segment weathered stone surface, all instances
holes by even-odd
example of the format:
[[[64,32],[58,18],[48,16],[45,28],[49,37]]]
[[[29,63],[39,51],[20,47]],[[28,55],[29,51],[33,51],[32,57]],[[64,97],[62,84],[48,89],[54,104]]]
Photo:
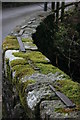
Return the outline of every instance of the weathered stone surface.
[[[52,97],[53,99],[55,95],[56,94],[52,92],[48,87],[49,86],[44,83],[45,84],[38,83],[40,84],[35,85],[37,84],[33,85],[34,87],[33,91],[31,86],[31,90],[29,87],[29,92],[27,93],[26,100],[28,107],[31,112],[32,114],[33,112],[32,116],[35,116],[36,119],[36,112],[38,112],[39,105],[42,100],[45,99],[50,99]],[[27,88],[28,90],[28,87]]]
[[[29,21],[28,24],[31,24],[32,22],[33,21]]]
[[[24,31],[22,28],[19,33],[20,37],[23,33]]]
[[[35,87],[37,88],[32,91],[29,91],[27,97],[27,102],[28,106],[31,110],[35,110],[35,107],[39,104],[42,99],[49,99],[53,93],[51,92],[53,91],[49,90],[48,86],[45,86],[45,83],[42,87],[41,84],[39,87],[39,85]],[[54,93],[54,95],[55,95],[55,94]]]
[[[37,50],[38,49],[37,46],[29,42],[28,42],[24,43],[25,50],[26,49]]]
[[[24,25],[20,28],[23,29],[28,26],[26,25]]]
[[[58,117],[63,116],[59,114],[61,113],[56,113],[55,108],[64,108],[66,106],[59,100],[54,100],[50,101],[46,100],[46,101],[41,102],[40,107],[40,112],[41,118],[44,118],[48,115],[50,119],[51,114],[52,115],[54,115],[53,119],[54,118]],[[45,117],[45,115],[46,115],[46,116]]]
[[[60,109],[64,109],[64,111],[65,111],[66,108],[68,111],[68,107],[67,109],[66,106],[59,100],[53,100],[51,101],[45,101],[41,102],[40,107],[40,114],[42,119],[46,119],[45,118],[47,119],[48,117],[52,119],[59,119],[57,120],[63,119],[63,120],[66,118],[70,119],[69,118],[73,119],[77,118],[75,119],[79,118],[79,112],[75,112],[73,111],[69,112],[60,112]]]
[[[26,33],[22,33],[24,34],[20,37],[25,38],[33,39],[30,37],[32,36]]]
[[[32,18],[29,20],[34,21],[36,20],[36,18]]]
[[[5,59],[9,59],[9,63],[10,62],[13,60],[17,59],[21,59],[23,58],[17,57],[16,57],[11,53],[15,52],[19,52],[19,50],[7,50],[5,53]]]
[[[21,28],[20,27],[22,26],[16,26],[13,32],[15,32],[19,33]]]
[[[41,53],[37,51],[37,46],[33,44],[33,41],[31,37],[32,35],[32,33],[36,32],[36,28],[39,24],[49,13],[43,13],[42,11],[42,14],[38,14],[38,17],[33,18],[35,17],[30,18],[30,20],[24,22],[26,23],[23,23],[22,27],[16,28],[18,30],[13,31],[12,35],[13,34],[17,34],[21,31],[19,30],[24,30],[25,32],[20,36],[23,38],[28,38],[26,43],[26,40],[22,40],[24,41],[23,43],[26,49],[26,53],[22,53],[18,51],[14,50],[7,50],[5,53],[5,61],[7,57],[9,63],[5,69],[11,76],[12,74],[12,83],[15,87],[14,86],[13,92],[16,94],[11,98],[16,99],[12,101],[16,101],[18,96],[18,100],[20,100],[14,107],[12,116],[13,116],[14,119],[17,115],[17,117],[24,118],[23,114],[25,113],[22,111],[25,111],[26,115],[30,118],[38,119],[38,117],[41,117],[41,119],[45,119],[47,120],[47,116],[52,119],[61,118],[65,119],[70,118],[75,118],[79,117],[80,113],[75,110],[71,111],[71,109],[67,108],[66,107],[63,103],[50,88],[49,85],[50,84],[54,86],[58,90],[57,85],[60,85],[58,86],[59,88],[62,84],[61,82],[61,84],[57,81],[66,81],[67,79],[71,80],[70,78],[57,68],[52,66],[49,59]],[[18,54],[13,55],[12,52],[18,52]],[[68,112],[64,113],[65,109],[69,109]],[[42,27],[42,31],[43,33],[43,29]],[[44,46],[45,48],[45,44],[43,44]],[[15,69],[12,71],[10,70]],[[74,83],[70,84],[73,85],[73,84]],[[12,61],[12,65],[11,63]]]
[[[33,28],[31,28],[27,27],[26,29],[25,27],[25,32],[24,33],[30,34],[31,32],[31,34],[37,31]]]
[[[24,76],[26,77],[22,78],[22,82],[26,82],[26,80],[35,80],[36,82],[40,81],[38,82],[44,83],[44,82],[48,83],[52,83],[57,80],[64,80],[66,78],[62,77],[65,75],[62,75],[58,72],[57,72],[54,74],[50,73],[46,75],[45,74],[35,73],[30,76]]]

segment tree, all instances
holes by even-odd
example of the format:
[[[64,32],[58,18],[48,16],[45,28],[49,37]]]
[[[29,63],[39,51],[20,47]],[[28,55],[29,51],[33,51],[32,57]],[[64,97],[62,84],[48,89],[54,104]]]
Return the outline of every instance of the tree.
[[[45,2],[44,5],[44,11],[47,11],[47,2]]]

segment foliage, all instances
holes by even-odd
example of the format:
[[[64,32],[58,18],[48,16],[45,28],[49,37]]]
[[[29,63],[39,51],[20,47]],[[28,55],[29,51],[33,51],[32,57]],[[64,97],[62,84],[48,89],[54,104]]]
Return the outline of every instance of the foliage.
[[[80,50],[80,36],[79,29],[78,25],[80,24],[80,20],[78,18],[79,14],[75,12],[70,12],[69,17],[68,15],[63,23],[59,23],[58,26],[54,23],[52,18],[53,16],[53,14],[48,16],[37,28],[37,29],[36,33],[33,34],[33,38],[34,42],[38,47],[38,48],[43,54],[49,58],[53,65],[57,66],[58,67],[69,75],[70,75],[71,78],[78,81],[80,80],[80,54],[79,56]],[[75,19],[78,22],[74,22]],[[72,21],[72,22],[70,21],[71,19]],[[68,18],[68,22],[67,20]]]

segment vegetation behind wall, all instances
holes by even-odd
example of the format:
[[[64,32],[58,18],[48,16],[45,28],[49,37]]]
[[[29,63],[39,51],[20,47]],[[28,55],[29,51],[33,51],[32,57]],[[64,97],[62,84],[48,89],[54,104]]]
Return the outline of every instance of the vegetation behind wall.
[[[80,32],[79,28],[80,24],[80,19],[79,14],[80,14],[78,10],[73,10],[75,11],[68,11],[67,16],[65,18],[63,23],[60,23],[60,22],[57,24],[53,22],[53,14],[49,15],[37,28],[37,30],[35,34],[33,34],[34,43],[38,46],[39,50],[44,54],[52,61],[53,65],[57,66],[58,67],[64,71],[68,74],[69,74],[71,78],[76,80],[79,81],[80,79],[80,54],[79,56],[80,50]]]

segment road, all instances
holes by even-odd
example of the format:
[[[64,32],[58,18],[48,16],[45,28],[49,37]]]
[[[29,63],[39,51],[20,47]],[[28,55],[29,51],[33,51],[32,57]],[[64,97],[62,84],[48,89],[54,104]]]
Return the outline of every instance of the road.
[[[32,5],[19,7],[13,8],[3,9],[2,12],[2,39],[4,39],[10,32],[11,31],[18,25],[22,24],[21,23],[25,18],[26,16],[28,18],[35,13],[42,11],[43,11],[43,4],[38,4],[40,3]]]

